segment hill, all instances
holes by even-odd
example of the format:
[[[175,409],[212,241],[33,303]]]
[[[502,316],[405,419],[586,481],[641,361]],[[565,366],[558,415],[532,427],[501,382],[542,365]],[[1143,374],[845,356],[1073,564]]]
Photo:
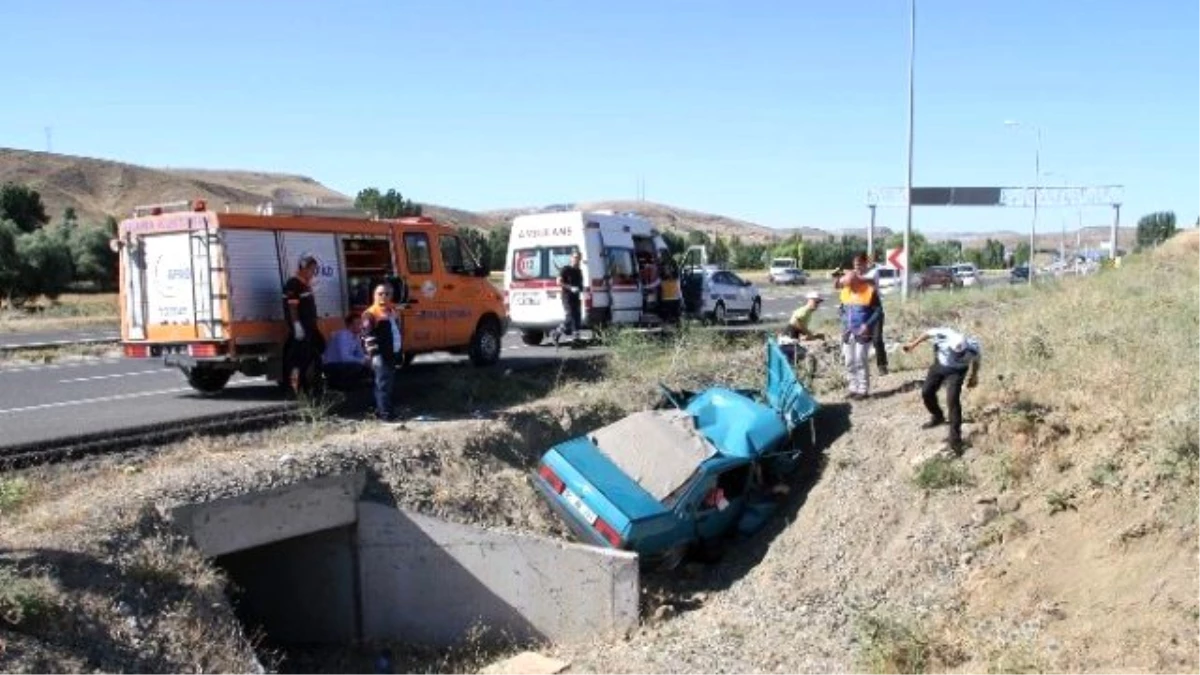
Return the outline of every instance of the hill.
[[[137,205],[203,198],[215,209],[248,210],[266,201],[335,204],[351,203],[352,197],[327,187],[311,177],[284,173],[213,169],[155,168],[110,160],[0,147],[0,183],[11,181],[29,186],[41,194],[49,215],[57,220],[67,207],[74,208],[80,220],[99,222],[109,215],[122,218]],[[736,235],[746,242],[762,242],[798,233],[809,238],[849,235],[865,237],[865,228],[771,228],[745,220],[646,201],[609,200],[532,207],[499,209],[476,212],[441,205],[421,204],[428,215],[454,226],[487,230],[518,215],[571,208],[636,212],[648,218],[661,229],[683,233],[697,231],[729,237]],[[961,232],[926,232],[930,240],[958,239],[968,247],[980,246],[989,237],[1013,246],[1028,235],[1013,231],[977,233]],[[1096,247],[1108,238],[1108,226],[1083,227],[1079,238],[1084,247]],[[1038,247],[1057,247],[1063,234],[1049,231],[1038,236]],[[1135,228],[1121,228],[1121,241],[1132,242]],[[880,241],[892,232],[880,226],[875,232]],[[1066,232],[1068,247],[1076,242],[1075,231]]]

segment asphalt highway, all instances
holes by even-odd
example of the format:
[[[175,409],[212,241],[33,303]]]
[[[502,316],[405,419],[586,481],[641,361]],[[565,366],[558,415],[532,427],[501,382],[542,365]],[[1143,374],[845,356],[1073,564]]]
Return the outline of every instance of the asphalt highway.
[[[31,365],[0,365],[0,447],[138,427],[218,414],[240,412],[276,405],[285,400],[278,388],[263,378],[235,377],[219,397],[202,397],[193,392],[177,369],[164,366],[160,359],[106,358]],[[503,339],[501,368],[523,369],[604,351],[601,347],[578,350],[553,348],[548,342],[534,348],[523,344],[517,331],[510,331]],[[829,300],[832,290],[828,284],[814,283],[796,287],[761,287],[764,324],[781,324],[800,303],[804,294],[816,288]],[[77,332],[64,331],[0,335],[0,345],[46,342],[70,344],[81,338],[111,336],[113,332],[95,328]],[[413,367],[423,370],[443,368],[466,358],[442,353],[419,356]],[[836,319],[831,302],[823,307],[825,324]]]

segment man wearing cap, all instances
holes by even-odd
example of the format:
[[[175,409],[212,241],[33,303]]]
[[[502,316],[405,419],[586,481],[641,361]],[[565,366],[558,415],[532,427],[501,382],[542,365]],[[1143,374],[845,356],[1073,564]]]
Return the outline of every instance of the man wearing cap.
[[[309,392],[314,375],[319,371],[319,364],[314,368],[325,349],[325,340],[317,325],[317,308],[311,283],[316,274],[319,265],[314,257],[306,255],[299,260],[297,273],[288,279],[283,289],[284,315],[288,319],[289,335],[283,351],[284,375],[295,393]]]
[[[964,382],[969,389],[977,386],[977,377],[981,356],[981,349],[978,340],[949,328],[941,327],[929,330],[902,347],[906,353],[927,340],[933,340],[934,361],[930,367],[922,388],[922,399],[931,416],[930,420],[922,425],[922,429],[930,429],[945,423],[946,419],[938,403],[937,393],[942,384],[946,383],[950,425],[949,444],[954,453],[962,454],[963,446],[961,431],[961,392]]]
[[[792,339],[823,339],[824,335],[813,333],[809,327],[810,320],[823,301],[818,291],[811,291],[805,295],[806,302],[792,313],[787,326],[785,334]]]

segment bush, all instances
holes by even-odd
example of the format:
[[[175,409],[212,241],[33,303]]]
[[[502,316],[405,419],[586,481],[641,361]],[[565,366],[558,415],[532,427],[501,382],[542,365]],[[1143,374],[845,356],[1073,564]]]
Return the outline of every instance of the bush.
[[[110,235],[103,226],[89,225],[71,230],[68,240],[68,244],[73,264],[75,281],[93,282],[98,289],[109,290],[115,288],[117,273],[118,255],[109,247]]]
[[[70,248],[59,232],[49,232],[45,229],[40,229],[30,233],[20,235],[16,241],[16,251],[20,261],[19,277],[12,286],[15,291],[10,290],[10,297],[27,299],[40,295],[44,295],[54,300],[73,280],[73,268]]]

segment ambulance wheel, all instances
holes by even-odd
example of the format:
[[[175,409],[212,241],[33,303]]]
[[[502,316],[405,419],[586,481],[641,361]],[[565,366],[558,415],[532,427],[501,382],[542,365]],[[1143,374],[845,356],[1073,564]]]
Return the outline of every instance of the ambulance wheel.
[[[475,366],[489,366],[495,364],[500,358],[502,336],[499,322],[491,317],[486,317],[481,321],[472,337],[468,353],[470,359]]]
[[[544,331],[536,330],[531,330],[527,331],[522,331],[522,341],[525,345],[534,346],[539,346],[543,341],[545,337]]]
[[[761,319],[761,300],[757,298],[754,301],[748,317],[751,323],[758,323]]]
[[[230,370],[217,369],[195,366],[185,371],[189,385],[198,392],[208,395],[219,393],[226,385],[234,373]]]

